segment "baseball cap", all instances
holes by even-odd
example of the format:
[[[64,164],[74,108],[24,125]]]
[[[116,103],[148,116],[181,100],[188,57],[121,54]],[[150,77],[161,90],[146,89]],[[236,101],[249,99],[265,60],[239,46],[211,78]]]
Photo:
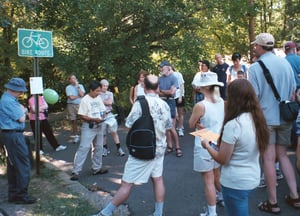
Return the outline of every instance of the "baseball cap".
[[[164,60],[157,66],[162,67],[167,66],[171,66],[171,65],[168,61]]]
[[[261,34],[257,35],[255,41],[251,42],[251,44],[256,44],[267,47],[274,47],[275,43],[275,39],[274,39],[273,35],[272,35],[269,33],[259,33]]]
[[[291,41],[286,41],[288,42],[285,42],[284,46],[284,50],[287,51],[292,50],[290,49],[295,49],[296,47],[295,43]]]

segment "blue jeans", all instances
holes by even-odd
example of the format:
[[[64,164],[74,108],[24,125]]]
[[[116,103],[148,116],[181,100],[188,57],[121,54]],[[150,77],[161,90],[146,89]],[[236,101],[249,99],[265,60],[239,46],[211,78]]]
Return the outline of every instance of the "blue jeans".
[[[248,202],[249,194],[254,190],[239,190],[226,187],[225,188],[222,184],[222,189],[223,197],[225,205],[225,209],[226,215],[231,216],[239,216],[243,215],[244,216],[248,216]]]

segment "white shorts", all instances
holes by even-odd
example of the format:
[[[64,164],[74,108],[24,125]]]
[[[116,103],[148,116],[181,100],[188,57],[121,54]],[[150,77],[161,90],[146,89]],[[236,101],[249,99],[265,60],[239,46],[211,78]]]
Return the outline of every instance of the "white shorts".
[[[217,168],[220,167],[220,164],[215,161],[211,156],[206,149],[203,148],[195,143],[199,141],[195,139],[194,154],[193,170],[199,172],[207,172]]]
[[[154,178],[162,176],[163,172],[163,166],[164,156],[150,160],[144,161],[146,160],[141,160],[137,159],[130,155],[129,155],[128,159],[125,165],[124,172],[122,179],[124,181],[128,183],[132,183],[137,184],[147,183],[150,177],[154,177]]]

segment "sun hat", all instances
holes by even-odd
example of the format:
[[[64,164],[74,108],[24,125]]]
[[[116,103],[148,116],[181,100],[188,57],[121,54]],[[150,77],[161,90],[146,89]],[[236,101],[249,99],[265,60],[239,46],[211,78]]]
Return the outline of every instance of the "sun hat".
[[[267,47],[274,47],[275,43],[275,39],[274,39],[273,35],[272,35],[269,33],[259,33],[261,34],[257,35],[255,41],[251,42],[251,44],[256,44]]]
[[[218,78],[216,73],[212,72],[204,72],[203,74],[202,72],[199,80],[197,84],[197,86],[202,87],[215,85],[220,86],[224,86],[224,84],[223,83],[218,81]]]
[[[8,83],[3,86],[6,86],[4,87],[13,91],[20,92],[27,92],[26,84],[24,80],[21,78],[12,78]]]

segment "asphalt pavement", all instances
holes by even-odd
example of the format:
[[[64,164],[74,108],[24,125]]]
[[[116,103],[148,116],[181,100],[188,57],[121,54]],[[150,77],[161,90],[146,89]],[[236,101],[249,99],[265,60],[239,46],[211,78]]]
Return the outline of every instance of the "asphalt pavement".
[[[181,147],[183,151],[183,157],[179,158],[175,156],[175,151],[165,156],[164,169],[164,179],[166,188],[166,192],[164,208],[164,216],[199,216],[200,213],[203,212],[206,205],[203,184],[200,174],[193,171],[193,151],[194,137],[188,134],[192,131],[188,127],[187,122],[189,117],[187,114],[185,120],[185,136],[179,138]],[[121,141],[121,145],[127,155],[123,157],[118,156],[117,151],[109,134],[108,139],[108,145],[111,153],[106,157],[103,158],[103,165],[109,169],[108,174],[100,175],[92,175],[91,168],[90,155],[88,156],[81,173],[78,182],[85,187],[89,185],[97,185],[101,190],[113,195],[119,188],[124,167],[128,155],[128,151],[125,145],[126,131],[124,127],[120,126],[118,133]],[[147,216],[153,212],[154,208],[154,199],[151,180],[147,184],[134,186],[130,196],[125,204],[132,216]],[[73,144],[68,131],[57,131],[58,140],[60,144],[65,144],[69,147],[66,150],[58,152],[53,151],[45,141],[44,148],[47,157],[50,158],[50,162],[60,169],[67,175],[71,174],[73,159],[79,144]],[[284,202],[284,196],[289,193],[285,179],[278,181],[278,203],[281,209],[281,215],[288,216],[300,216],[300,209],[294,209]],[[266,188],[256,189],[252,194],[249,201],[249,216],[257,216],[270,215],[270,214],[259,211],[257,206],[260,201],[266,200]],[[225,216],[223,207],[217,205],[217,212],[219,216]],[[294,152],[291,152],[290,157],[294,165],[295,157]],[[107,203],[109,200],[106,193],[105,197],[103,197],[106,201],[101,203]],[[300,184],[300,178],[296,174],[298,185]],[[121,213],[115,213],[115,215],[121,215]],[[101,196],[102,193],[97,193]]]

